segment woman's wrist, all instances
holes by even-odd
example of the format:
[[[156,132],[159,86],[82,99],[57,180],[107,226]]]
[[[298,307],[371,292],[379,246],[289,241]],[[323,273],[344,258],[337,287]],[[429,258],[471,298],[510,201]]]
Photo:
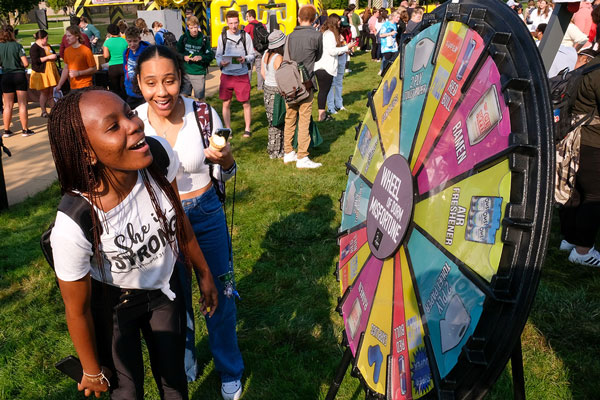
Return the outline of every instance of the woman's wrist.
[[[222,173],[226,175],[231,175],[236,170],[237,166],[236,162],[234,159],[233,162],[227,167],[223,166],[222,169]]]

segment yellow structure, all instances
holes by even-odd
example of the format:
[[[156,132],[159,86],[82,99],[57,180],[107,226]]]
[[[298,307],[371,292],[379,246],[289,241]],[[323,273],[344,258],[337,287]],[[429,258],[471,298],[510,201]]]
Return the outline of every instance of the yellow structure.
[[[240,20],[240,25],[247,25],[248,21],[244,18],[247,10],[252,9],[256,11],[258,20],[267,25],[269,15],[276,15],[280,30],[287,34],[291,33],[297,24],[297,12],[300,7],[306,4],[314,4],[319,13],[323,8],[320,0],[280,0],[276,2],[269,2],[269,0],[213,0],[210,6],[211,14],[211,21],[210,25],[211,35],[211,46],[216,48],[222,31],[227,28],[227,24],[225,16],[228,10],[234,10],[239,12]]]

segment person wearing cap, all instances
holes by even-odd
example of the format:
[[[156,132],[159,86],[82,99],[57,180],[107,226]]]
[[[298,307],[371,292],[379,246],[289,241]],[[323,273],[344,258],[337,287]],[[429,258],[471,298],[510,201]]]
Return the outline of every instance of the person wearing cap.
[[[268,134],[267,153],[271,159],[283,158],[284,154],[283,145],[283,129],[277,126],[273,126],[273,112],[275,96],[278,92],[277,83],[275,79],[275,72],[281,64],[283,58],[286,36],[281,30],[275,30],[268,35],[269,42],[267,51],[263,54],[260,73],[263,79],[263,85],[265,109],[268,121]]]
[[[599,53],[595,48],[595,46],[591,45],[580,50],[578,53],[577,61],[575,65],[575,69],[579,68],[586,65],[590,61],[600,54]]]

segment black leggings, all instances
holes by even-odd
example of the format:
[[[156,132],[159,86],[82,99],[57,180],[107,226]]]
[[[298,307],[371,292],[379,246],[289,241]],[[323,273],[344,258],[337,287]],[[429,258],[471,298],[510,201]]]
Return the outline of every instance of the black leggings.
[[[332,85],[333,77],[328,73],[324,70],[320,69],[315,72],[317,79],[319,87],[318,96],[318,109],[322,110],[326,109],[327,96]]]
[[[377,43],[377,39],[375,35],[373,34],[369,34],[369,38],[371,39],[371,58],[374,60],[380,59],[379,43]]]
[[[123,64],[113,65],[109,66],[108,70],[109,86],[111,92],[115,93],[125,100],[127,96],[126,95],[124,85],[124,75]]]
[[[581,145],[580,154],[580,164],[576,179],[576,188],[581,197],[581,204],[576,207],[562,207],[559,212],[561,224],[561,232],[567,241],[573,244],[584,247],[593,247],[600,227],[600,148],[590,147],[592,146]]]

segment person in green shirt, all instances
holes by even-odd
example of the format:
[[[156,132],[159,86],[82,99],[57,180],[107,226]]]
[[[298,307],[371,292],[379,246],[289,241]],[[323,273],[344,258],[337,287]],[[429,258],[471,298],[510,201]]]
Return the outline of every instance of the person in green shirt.
[[[109,66],[108,71],[109,83],[109,87],[111,91],[119,95],[121,98],[126,99],[126,94],[124,86],[124,82],[123,55],[128,46],[127,41],[120,36],[120,30],[116,24],[109,24],[107,28],[107,38],[103,45],[103,56],[108,62]]]
[[[4,106],[3,113],[4,132],[3,137],[9,137],[14,134],[10,129],[12,117],[13,107],[16,95],[19,111],[19,115],[22,127],[22,136],[28,137],[36,132],[28,128],[27,95],[28,85],[26,70],[29,64],[23,46],[16,41],[13,27],[7,24],[0,32],[0,65],[3,75],[1,86]]]
[[[184,60],[184,71],[185,73],[181,89],[182,94],[190,96],[193,88],[194,92],[194,97],[200,100],[204,98],[205,94],[205,79],[209,65],[214,58],[214,54],[211,48],[207,37],[202,34],[199,29],[199,22],[198,18],[194,16],[190,16],[186,22],[188,29],[179,39],[176,47],[178,53],[182,55]]]
[[[98,29],[94,25],[90,24],[86,17],[81,17],[79,25],[81,32],[87,35],[90,41],[92,52],[94,54],[97,52],[99,43],[98,44],[100,37],[100,33]]]

